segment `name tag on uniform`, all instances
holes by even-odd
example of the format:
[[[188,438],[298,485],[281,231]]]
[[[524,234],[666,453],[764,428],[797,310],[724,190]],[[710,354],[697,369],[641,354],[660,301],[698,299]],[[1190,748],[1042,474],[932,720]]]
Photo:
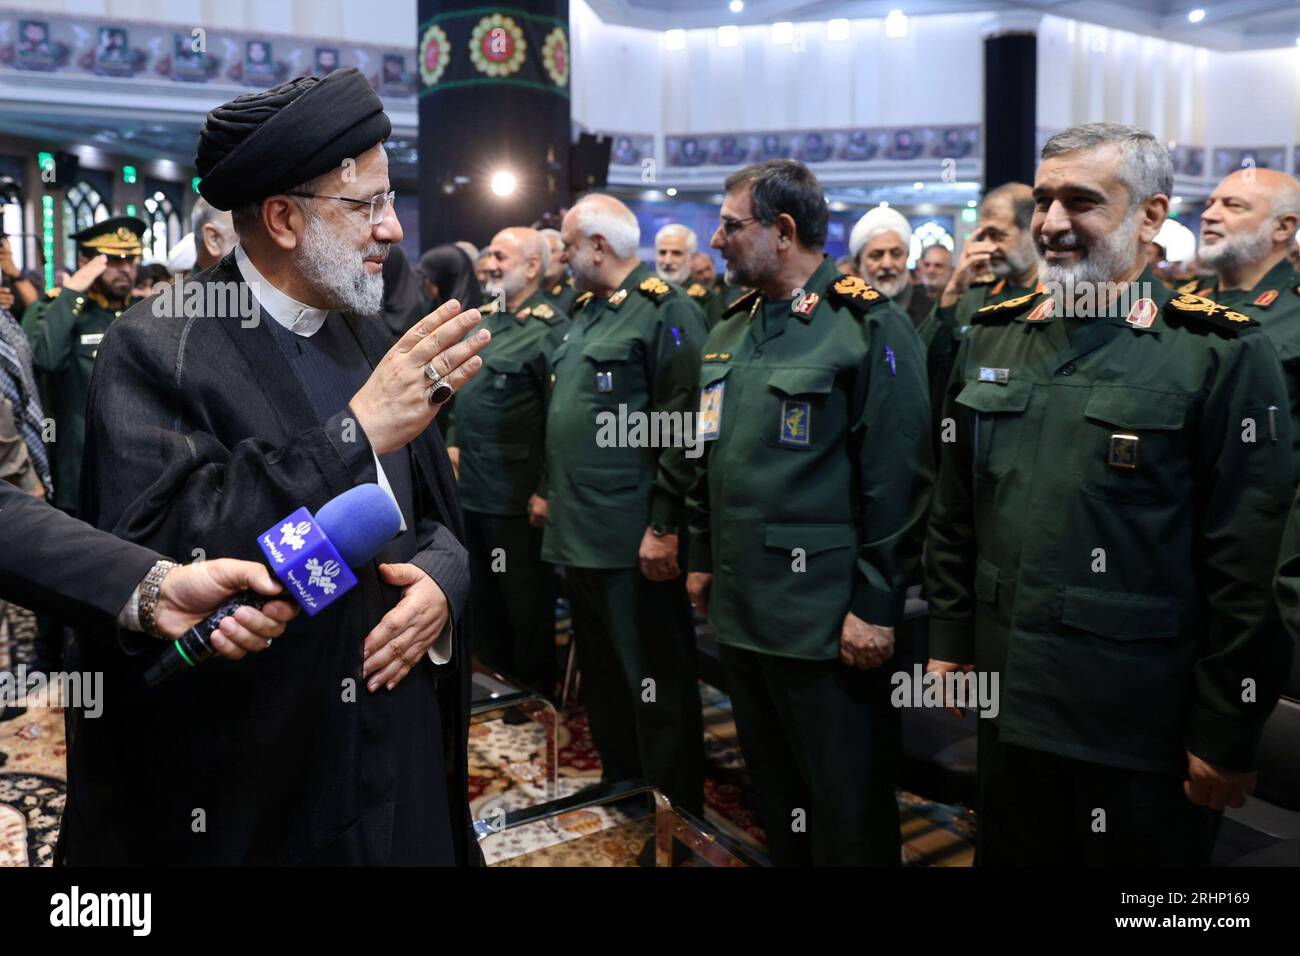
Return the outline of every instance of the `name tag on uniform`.
[[[1136,469],[1138,465],[1138,458],[1140,443],[1140,436],[1124,433],[1113,433],[1110,437],[1110,441],[1108,453],[1108,463],[1111,467],[1126,469]]]
[[[697,438],[701,440],[715,440],[720,435],[720,419],[725,383],[720,381],[703,389],[701,393],[700,406],[698,418]]]
[[[596,374],[596,391],[603,393],[608,393],[613,391],[613,384],[612,371],[598,371]]]
[[[104,333],[91,333],[87,334],[82,334],[79,340],[81,345],[96,345],[100,344],[104,336]]]
[[[784,445],[799,446],[808,446],[810,442],[810,403],[786,400],[782,402],[779,443]]]
[[[979,370],[979,381],[1006,384],[1009,380],[1010,369],[981,367]]]

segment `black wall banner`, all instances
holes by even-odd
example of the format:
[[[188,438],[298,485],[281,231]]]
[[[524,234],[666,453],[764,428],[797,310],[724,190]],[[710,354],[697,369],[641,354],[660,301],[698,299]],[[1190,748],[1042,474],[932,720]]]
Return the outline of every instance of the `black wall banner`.
[[[444,0],[419,0],[417,67],[419,71],[419,150],[421,206],[421,243],[425,248],[463,238],[483,247],[499,229],[509,225],[530,225],[545,212],[567,203],[567,165],[570,136],[570,57],[567,0],[512,0],[510,6],[447,10]],[[489,188],[494,173],[513,174],[517,184],[512,194],[500,197]]]

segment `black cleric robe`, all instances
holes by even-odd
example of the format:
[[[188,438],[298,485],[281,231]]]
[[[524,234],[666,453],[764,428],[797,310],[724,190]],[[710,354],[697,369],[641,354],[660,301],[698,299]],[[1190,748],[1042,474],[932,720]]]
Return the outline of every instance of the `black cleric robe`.
[[[437,429],[431,427],[404,450],[383,457],[383,466],[408,528],[358,574],[358,586],[315,618],[301,614],[269,650],[234,662],[215,657],[151,690],[139,682],[140,669],[158,653],[158,642],[90,630],[77,634],[72,668],[104,672],[104,707],[98,719],[68,710],[69,792],[57,859],[69,865],[109,863],[295,864],[478,863],[468,808],[466,767],[470,650],[462,608],[469,575],[461,519],[447,455]],[[373,452],[345,403],[390,345],[379,320],[330,314],[321,342],[297,342],[254,304],[254,315],[156,315],[152,298],[125,313],[102,343],[89,397],[84,489],[92,522],[184,562],[198,556],[261,559],[256,537],[301,505],[313,511],[351,486],[378,479]],[[416,563],[448,593],[455,622],[448,664],[423,660],[393,692],[369,693],[362,678],[363,639],[401,596],[378,576],[378,561]],[[233,254],[191,280],[205,284],[205,303],[231,300],[206,288],[241,281]]]

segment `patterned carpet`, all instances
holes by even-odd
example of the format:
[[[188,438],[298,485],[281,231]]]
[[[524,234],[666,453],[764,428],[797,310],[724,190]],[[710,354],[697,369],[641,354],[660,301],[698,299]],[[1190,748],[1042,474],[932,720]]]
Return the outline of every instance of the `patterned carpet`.
[[[0,866],[50,866],[66,794],[65,745],[62,707],[32,707],[11,719],[0,721]],[[560,818],[487,836],[481,845],[490,864],[506,866],[631,866],[652,831],[651,819],[614,809],[577,810]],[[546,800],[544,761],[545,733],[541,723],[508,724],[499,718],[472,725],[470,736],[470,800],[475,819],[491,819],[494,809],[510,810],[542,803]],[[705,822],[742,846],[755,859],[764,859],[765,838],[753,812],[752,792],[737,743],[728,699],[714,688],[701,684],[705,729]],[[904,864],[926,866],[970,866],[973,856],[974,824],[965,808],[934,803],[899,791]],[[599,781],[600,766],[581,706],[562,712],[557,732],[559,797],[570,795]],[[34,621],[27,612],[7,607],[8,641],[0,629],[0,670],[30,660]]]

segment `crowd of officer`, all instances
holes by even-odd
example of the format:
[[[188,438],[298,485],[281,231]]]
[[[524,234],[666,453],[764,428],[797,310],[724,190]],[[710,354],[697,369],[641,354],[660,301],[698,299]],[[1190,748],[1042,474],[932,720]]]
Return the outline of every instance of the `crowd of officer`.
[[[890,698],[895,633],[909,587],[921,586],[929,608],[929,671],[938,677],[998,674],[999,716],[979,722],[979,862],[1207,862],[1223,807],[1239,805],[1254,786],[1253,761],[1262,726],[1281,692],[1292,650],[1272,588],[1282,537],[1293,494],[1300,386],[1300,279],[1288,259],[1300,217],[1300,186],[1290,177],[1258,170],[1225,178],[1203,216],[1199,277],[1173,289],[1149,265],[1149,247],[1167,215],[1173,175],[1166,148],[1136,127],[1094,123],[1061,132],[1045,145],[1035,181],[990,190],[960,256],[931,245],[910,271],[911,229],[899,213],[876,208],[853,229],[847,263],[825,256],[828,212],[822,187],[805,165],[786,159],[753,165],[730,176],[711,245],[727,265],[721,277],[689,228],[669,224],[654,237],[655,269],[639,261],[636,216],[614,197],[591,194],[568,211],[558,231],[504,230],[480,258],[493,334],[482,375],[457,399],[447,425],[474,534],[477,598],[495,622],[479,653],[542,690],[554,691],[553,567],[569,600],[590,725],[608,779],[643,777],[695,813],[702,805],[701,722],[691,607],[712,626],[769,849],[776,863],[893,863],[900,857],[895,787],[901,718]],[[692,412],[693,440],[657,442],[655,420]],[[642,413],[651,426],[609,433],[599,422],[635,422]]]

